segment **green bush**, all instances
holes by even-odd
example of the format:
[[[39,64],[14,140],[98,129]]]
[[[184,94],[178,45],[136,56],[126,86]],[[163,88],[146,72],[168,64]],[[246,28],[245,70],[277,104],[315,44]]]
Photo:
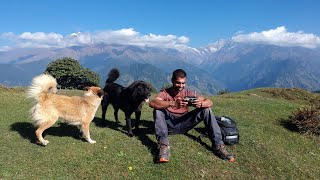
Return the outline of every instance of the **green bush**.
[[[298,131],[302,133],[316,135],[320,135],[320,106],[311,106],[307,107],[303,107],[298,110],[295,112],[293,114],[290,118],[291,123],[295,125],[297,127]]]
[[[231,92],[227,89],[225,89],[220,91],[216,94],[218,95],[227,94]]]
[[[71,58],[66,57],[64,58],[58,59],[48,64],[47,68],[45,72],[50,74],[57,79],[57,82],[62,89],[82,89],[86,86],[98,86],[100,81],[100,78],[98,74],[86,68],[82,67],[78,61]]]

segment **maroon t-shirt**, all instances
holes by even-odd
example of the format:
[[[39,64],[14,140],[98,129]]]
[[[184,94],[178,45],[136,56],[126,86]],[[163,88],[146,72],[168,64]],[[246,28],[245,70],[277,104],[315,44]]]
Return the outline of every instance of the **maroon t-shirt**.
[[[174,101],[178,99],[180,96],[182,99],[186,96],[195,96],[195,93],[192,91],[188,91],[184,89],[175,96],[173,98],[172,92],[171,94],[172,90],[173,89],[169,88],[162,90],[161,92],[157,94],[156,98],[159,98],[165,101]],[[172,113],[176,116],[180,117],[181,116],[187,113],[189,109],[188,106],[186,107],[168,107],[167,110]]]

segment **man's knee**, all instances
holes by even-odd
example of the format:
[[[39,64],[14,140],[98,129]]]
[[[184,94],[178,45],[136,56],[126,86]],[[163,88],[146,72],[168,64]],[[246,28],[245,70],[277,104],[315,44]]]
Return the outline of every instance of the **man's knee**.
[[[213,115],[213,110],[212,112],[211,108],[207,107],[209,108],[203,108],[202,111],[205,115]]]
[[[154,120],[158,119],[165,116],[165,113],[163,109],[154,109],[153,114]]]

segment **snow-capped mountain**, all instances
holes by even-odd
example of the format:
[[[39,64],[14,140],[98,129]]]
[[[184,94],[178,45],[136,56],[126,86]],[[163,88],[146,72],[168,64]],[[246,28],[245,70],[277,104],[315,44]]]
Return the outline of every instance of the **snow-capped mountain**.
[[[158,89],[170,83],[171,72],[177,68],[182,68],[186,70],[188,74],[188,83],[190,87],[206,94],[214,94],[222,89],[228,89],[232,91],[236,91],[264,86],[273,87],[298,87],[310,90],[320,90],[320,50],[297,47],[281,47],[272,45],[258,44],[240,43],[229,40],[220,40],[205,47],[197,48],[187,48],[180,50],[174,49],[142,46],[111,44],[95,44],[80,46],[75,46],[57,49],[49,48],[23,48],[0,52],[0,83],[6,85],[12,86],[21,85],[28,85],[33,77],[45,70],[47,63],[63,57],[69,57],[79,60],[82,65],[100,74],[101,80],[101,85],[103,85],[107,74],[110,69],[116,67],[120,69],[121,77],[118,81],[126,85],[137,79],[146,80],[153,84]]]

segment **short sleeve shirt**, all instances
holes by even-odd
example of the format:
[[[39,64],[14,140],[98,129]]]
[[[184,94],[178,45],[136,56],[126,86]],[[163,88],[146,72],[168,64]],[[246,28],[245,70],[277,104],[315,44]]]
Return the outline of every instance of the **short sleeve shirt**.
[[[157,94],[156,98],[160,98],[165,101],[174,101],[178,99],[179,97],[184,98],[186,96],[193,96],[195,95],[193,91],[188,91],[184,89],[179,93],[175,96],[172,95],[172,89],[170,88],[168,88],[161,91],[161,92]],[[175,107],[168,107],[167,110],[172,113],[176,116],[181,116],[187,113],[189,109],[188,106],[186,107],[179,107],[181,108]]]

